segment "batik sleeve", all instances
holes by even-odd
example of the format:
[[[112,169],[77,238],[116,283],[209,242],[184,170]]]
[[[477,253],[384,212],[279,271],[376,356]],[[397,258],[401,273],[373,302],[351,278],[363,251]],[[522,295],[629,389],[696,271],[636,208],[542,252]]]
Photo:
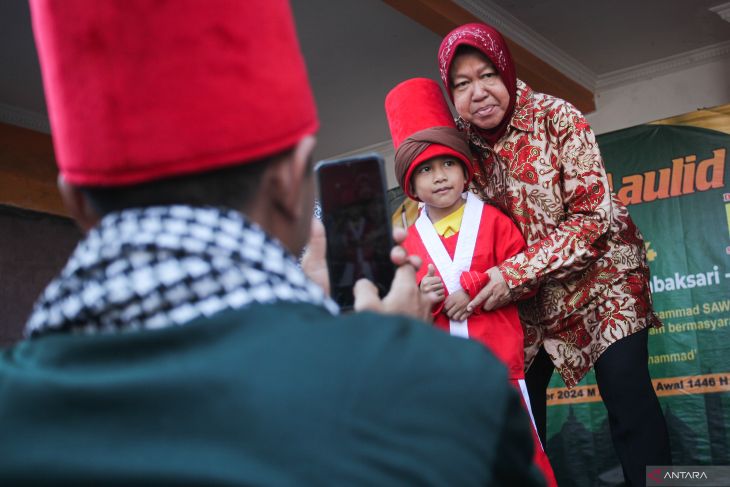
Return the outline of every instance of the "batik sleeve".
[[[526,245],[523,237],[519,230],[511,219],[499,210],[490,206],[486,206],[484,211],[489,212],[489,229],[490,241],[487,243],[492,247],[491,251],[494,256],[496,262],[502,262],[508,258],[513,256],[520,252],[524,251]],[[477,271],[468,271],[462,272],[460,279],[460,283],[462,287],[469,295],[473,299],[483,288],[489,281],[488,268]],[[479,241],[476,245],[484,245],[486,242]]]
[[[612,210],[611,195],[600,152],[593,133],[584,117],[574,108],[566,103],[560,116],[556,116],[549,128],[560,150],[552,151],[545,157],[555,157],[561,169],[559,179],[547,190],[561,192],[557,199],[563,202],[564,218],[554,231],[541,240],[531,245],[524,251],[504,261],[499,267],[504,278],[516,298],[536,289],[540,282],[549,277],[559,279],[586,268],[606,251]],[[534,201],[539,201],[538,194]]]

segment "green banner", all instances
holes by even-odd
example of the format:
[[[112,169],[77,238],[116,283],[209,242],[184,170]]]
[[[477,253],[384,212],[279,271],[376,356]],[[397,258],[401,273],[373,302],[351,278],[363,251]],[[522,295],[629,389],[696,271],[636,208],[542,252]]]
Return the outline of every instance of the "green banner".
[[[644,125],[599,136],[598,140],[614,191],[626,205],[644,236],[652,277],[651,283],[656,311],[664,324],[663,328],[651,332],[649,340],[649,369],[669,427],[674,463],[678,465],[730,465],[730,198],[729,135],[720,131],[688,126]],[[592,372],[575,389],[567,390],[557,375],[553,376],[548,393],[548,451],[560,486],[621,485],[620,467],[612,446],[605,409]]]

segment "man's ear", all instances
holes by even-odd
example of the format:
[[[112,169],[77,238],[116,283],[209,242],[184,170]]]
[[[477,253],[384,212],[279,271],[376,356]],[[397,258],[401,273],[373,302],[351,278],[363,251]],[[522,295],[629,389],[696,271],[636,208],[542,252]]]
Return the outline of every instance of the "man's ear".
[[[310,159],[317,140],[312,136],[307,136],[300,140],[287,160],[278,162],[271,176],[270,185],[275,206],[280,212],[293,221],[299,220],[303,210],[301,202],[301,192],[307,190],[305,178],[311,177],[312,168]]]
[[[82,192],[80,188],[65,181],[62,175],[58,174],[57,185],[63,202],[70,215],[77,223],[82,230],[86,233],[100,220],[100,216],[90,203],[86,195]]]

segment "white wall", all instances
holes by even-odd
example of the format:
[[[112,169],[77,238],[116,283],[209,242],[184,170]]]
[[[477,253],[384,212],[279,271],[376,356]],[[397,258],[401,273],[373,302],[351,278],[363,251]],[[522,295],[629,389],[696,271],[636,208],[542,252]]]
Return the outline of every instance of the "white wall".
[[[730,103],[730,57],[725,57],[714,61],[648,79],[641,80],[611,88],[597,90],[595,99],[597,110],[586,117],[596,133],[603,133],[691,112],[696,110]]]

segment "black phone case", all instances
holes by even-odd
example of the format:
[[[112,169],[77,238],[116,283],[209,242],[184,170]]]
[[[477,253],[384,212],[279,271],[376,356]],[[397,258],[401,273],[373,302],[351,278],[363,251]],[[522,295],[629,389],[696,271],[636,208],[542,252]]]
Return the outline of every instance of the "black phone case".
[[[390,258],[390,251],[393,245],[391,226],[391,216],[388,210],[383,158],[376,153],[319,162],[315,168],[319,189],[321,213],[327,236],[327,260],[331,295],[344,311],[352,308],[354,299],[351,289],[359,278],[369,278],[377,287],[382,298],[389,290],[395,270]]]

